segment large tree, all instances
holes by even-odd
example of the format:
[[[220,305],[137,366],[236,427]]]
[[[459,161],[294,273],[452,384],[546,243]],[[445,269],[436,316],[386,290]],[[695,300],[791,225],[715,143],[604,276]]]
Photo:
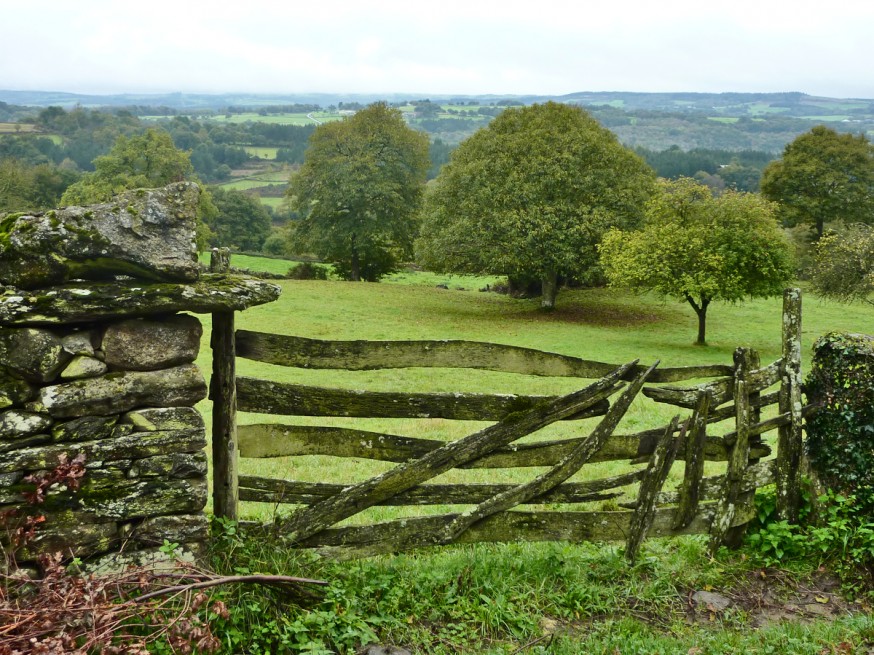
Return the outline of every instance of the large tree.
[[[864,135],[840,134],[827,127],[820,125],[799,136],[785,147],[782,159],[774,161],[765,168],[761,182],[763,196],[780,204],[780,216],[786,225],[809,223],[815,227],[818,237],[822,237],[826,221],[841,220],[847,223],[867,223],[874,220],[874,147]]]
[[[689,303],[698,317],[698,344],[706,344],[706,316],[708,307],[712,301],[738,302],[748,297],[766,297],[779,294],[793,275],[791,250],[777,223],[774,204],[756,194],[728,191],[717,197],[713,196],[709,188],[688,178],[660,182],[661,191],[647,204],[644,223],[640,230],[627,232],[612,230],[606,234],[600,248],[603,265],[611,285],[628,287],[636,291],[651,291]]]
[[[428,136],[407,127],[399,111],[383,103],[375,103],[342,120],[321,125],[312,133],[302,168],[291,178],[289,191],[292,207],[301,213],[301,218],[291,230],[291,245],[296,252],[311,252],[332,263],[341,276],[351,280],[376,280],[395,269],[400,259],[412,256],[412,246],[417,230],[416,217],[420,207],[429,160]]]
[[[504,274],[518,278],[534,278],[542,281],[542,307],[554,308],[559,277],[571,277],[584,282],[599,278],[596,247],[608,227],[632,227],[641,220],[643,204],[652,192],[655,176],[640,157],[622,146],[615,136],[578,107],[551,102],[507,110],[460,145],[442,169],[427,196],[416,257],[427,267],[440,271]]]

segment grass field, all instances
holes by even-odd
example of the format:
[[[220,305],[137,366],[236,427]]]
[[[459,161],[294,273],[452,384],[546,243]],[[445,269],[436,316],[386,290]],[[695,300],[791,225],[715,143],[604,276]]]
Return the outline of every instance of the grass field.
[[[536,300],[518,300],[502,295],[477,291],[499,279],[440,275],[422,272],[403,272],[379,284],[332,281],[280,281],[284,293],[277,302],[248,310],[238,317],[239,328],[326,339],[465,339],[523,346],[619,364],[637,358],[646,364],[660,359],[662,367],[714,363],[730,364],[735,347],[748,346],[759,350],[764,364],[778,358],[780,353],[781,299],[758,300],[738,305],[713,304],[708,315],[709,346],[695,346],[696,320],[692,310],[683,304],[607,289],[563,290],[554,313],[541,313]],[[567,393],[589,382],[567,378],[540,378],[480,371],[418,369],[353,372],[290,369],[240,360],[239,373],[290,382],[357,389],[521,393],[544,394]],[[323,457],[243,460],[242,471],[253,474],[319,480],[328,473],[332,479],[356,481],[386,469],[389,465]],[[834,305],[809,296],[804,305],[804,356],[808,362],[812,341],[829,330],[866,331],[874,322],[874,312],[869,307]],[[354,427],[444,440],[458,438],[483,426],[477,423],[439,420],[369,420],[297,418],[294,422]],[[634,431],[665,424],[673,413],[670,408],[639,397],[617,431]],[[452,471],[441,479],[450,482],[520,481],[538,473],[539,469],[502,471]],[[583,435],[596,423],[596,419],[552,426],[528,438],[532,441]],[[235,256],[234,265],[283,274],[292,263],[282,260]],[[589,465],[576,479],[590,479],[629,470],[624,462]],[[269,519],[277,508],[247,504],[245,511],[253,517]],[[241,414],[239,422],[293,422],[288,418]],[[397,517],[399,509],[372,510],[356,520]],[[677,483],[683,471],[680,463],[671,475]],[[710,473],[719,473],[723,464],[708,464]],[[205,338],[202,359],[209,357]]]
[[[10,133],[14,134],[19,133],[23,134],[33,132],[36,130],[36,125],[28,123],[6,122],[0,122],[0,133],[8,134]]]
[[[248,146],[244,146],[243,148],[247,154],[261,159],[272,160],[276,159],[278,148],[274,147]]]
[[[866,653],[874,638],[874,623],[864,606],[848,604],[832,594],[816,602],[831,603],[828,617],[811,616],[800,621],[781,606],[819,585],[816,569],[766,570],[728,552],[710,560],[701,537],[646,542],[640,565],[626,566],[620,546],[597,544],[519,544],[452,547],[344,564],[296,557],[261,540],[219,547],[229,570],[275,571],[331,580],[330,599],[319,612],[294,614],[296,635],[302,629],[314,643],[334,644],[324,652],[360,652],[360,644],[376,639],[434,655],[469,653],[565,655],[596,653],[607,655],[772,653],[777,654]],[[692,310],[678,303],[606,289],[562,290],[555,313],[541,313],[536,300],[520,300],[474,290],[494,281],[454,278],[447,289],[434,288],[434,273],[408,272],[380,284],[331,281],[283,281],[280,300],[238,314],[236,327],[327,339],[468,339],[520,345],[610,362],[661,360],[663,367],[699,363],[729,363],[735,346],[757,347],[766,363],[776,358],[780,350],[781,300],[758,300],[735,306],[713,305],[709,314],[709,346],[693,346],[697,326]],[[282,368],[238,359],[238,374],[311,384],[351,388],[494,392],[560,393],[582,386],[585,381],[469,371],[426,369],[386,371],[336,372]],[[333,461],[327,457],[241,459],[243,472],[314,481],[357,481],[388,469],[388,465],[361,460]],[[804,302],[803,354],[808,367],[812,342],[828,330],[869,331],[874,323],[874,309],[860,305],[834,305],[808,295]],[[484,424],[448,421],[324,419],[321,424],[348,425],[431,438],[456,438]],[[729,595],[737,603],[727,612],[690,616],[690,595],[694,589],[712,589]],[[619,431],[664,423],[670,410],[638,400],[624,420]],[[475,471],[452,471],[439,481],[519,481],[540,472],[493,469],[484,475]],[[282,273],[293,262],[235,255],[233,265]],[[533,439],[580,434],[591,426],[591,420],[545,430]],[[268,520],[278,511],[275,506],[244,504],[245,516]],[[583,477],[600,477],[625,463],[585,466]],[[369,509],[368,521],[398,517],[402,509]],[[199,364],[209,371],[209,327],[207,322]],[[274,419],[266,416],[239,414],[240,424]],[[429,513],[455,510],[446,506],[428,508]],[[255,613],[251,619],[259,626],[264,619]]]

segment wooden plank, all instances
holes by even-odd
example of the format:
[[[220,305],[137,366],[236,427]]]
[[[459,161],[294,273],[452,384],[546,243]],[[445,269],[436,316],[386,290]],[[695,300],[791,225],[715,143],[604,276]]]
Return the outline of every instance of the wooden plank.
[[[655,363],[650,368],[639,375],[613,404],[608,412],[595,428],[589,436],[579,442],[572,451],[548,471],[528,482],[514,487],[496,495],[459,515],[440,532],[437,538],[442,543],[450,543],[456,540],[458,536],[474,524],[490,516],[510,509],[533,498],[543,495],[578,472],[601,447],[626,413],[648,377],[659,363]],[[673,428],[668,433],[667,439],[673,442]]]
[[[348,428],[275,424],[238,425],[240,457],[262,458],[313,455],[360,458],[401,463],[420,457],[433,450],[445,445],[446,441],[409,437]],[[544,466],[553,466],[579,443],[580,437],[532,443],[515,443],[496,449],[480,458],[464,464],[458,468],[510,468]],[[599,451],[591,456],[590,462],[625,460],[645,461],[654,451],[659,435],[665,431],[663,427],[626,435],[611,435]],[[729,449],[722,437],[706,437],[703,454],[705,461],[727,461]],[[751,456],[766,457],[772,452],[766,444],[752,447]],[[678,450],[678,458],[685,458],[685,447],[681,444]]]
[[[331,416],[385,418],[438,418],[462,420],[497,421],[514,412],[526,411],[542,404],[557,400],[556,396],[536,396],[460,393],[377,392],[329,388],[275,382],[247,377],[237,377],[238,410],[271,414],[306,416]],[[563,419],[572,420],[603,415],[608,409],[607,401],[587,406],[578,413]]]
[[[734,378],[728,377],[704,384],[686,388],[666,387],[645,387],[642,394],[659,403],[668,404],[694,410],[698,401],[700,392],[709,392],[712,396],[712,405],[715,407],[731,400],[734,384]]]
[[[307,538],[344,519],[460,465],[482,456],[491,450],[508,444],[555,421],[577,414],[610,395],[616,389],[619,378],[637,362],[631,362],[615,370],[611,375],[595,382],[581,390],[522,412],[513,412],[497,423],[468,436],[444,445],[413,461],[398,465],[388,472],[347,488],[344,493],[298,511],[287,520],[288,539],[293,542]]]
[[[239,330],[236,337],[238,356],[284,366],[321,369],[365,370],[417,367],[470,368],[540,376],[600,378],[615,370],[619,365],[593,361],[527,348],[491,343],[456,340],[376,341],[355,340],[349,341],[321,340],[251,331]],[[693,379],[733,375],[733,367],[724,365],[710,365],[658,369],[651,374],[650,382],[674,382]],[[645,370],[645,366],[636,366],[623,378],[630,381]]]
[[[780,394],[780,413],[790,419],[779,429],[777,449],[777,517],[795,523],[798,519],[798,512],[801,505],[801,464],[803,443],[802,422],[805,412],[801,391],[802,380],[801,365],[801,327],[802,317],[801,306],[802,302],[800,289],[788,289],[784,292],[782,342],[783,367]]]
[[[712,406],[717,407],[733,399],[734,381],[731,377],[717,380],[704,384],[686,388],[668,387],[648,387],[644,389],[643,394],[659,403],[669,404],[689,409],[694,409],[698,401],[698,392],[703,391],[708,391],[712,393]],[[781,360],[777,360],[766,367],[751,370],[747,384],[750,393],[761,391],[779,382],[781,370]]]
[[[340,484],[293,481],[252,476],[240,476],[240,499],[247,501],[310,505],[340,493],[348,485]],[[418,486],[382,501],[379,506],[478,504],[498,494],[504,493],[516,486],[511,484],[428,484]],[[643,474],[642,470],[602,480],[580,483],[570,483],[559,485],[539,496],[529,499],[522,504],[581,503],[611,499],[621,496],[621,492],[603,493],[608,490],[628,485],[640,480]]]
[[[751,465],[744,474],[740,487],[740,492],[753,492],[757,489],[775,483],[775,460],[769,460]],[[699,501],[716,501],[723,497],[725,485],[725,475],[705,477],[701,480],[699,492]],[[678,504],[681,499],[680,493],[676,491],[663,491],[658,494],[656,503],[660,506]],[[637,501],[617,503],[620,507],[632,509],[637,508]]]
[[[733,404],[714,409],[711,404],[711,410],[708,417],[708,424],[719,422],[730,419],[734,420],[736,413],[736,407]],[[779,403],[779,391],[759,395],[757,398],[751,398],[750,403],[751,407],[762,408]]]
[[[679,422],[679,417],[675,417],[665,432],[651,458],[639,489],[637,504],[630,522],[629,532],[626,544],[626,559],[632,564],[636,561],[640,546],[648,531],[651,526],[656,509],[655,505],[656,497],[661,490],[673,464],[676,453],[676,443],[672,436]],[[687,432],[685,424],[681,433]]]
[[[213,351],[213,362],[209,396],[213,403],[212,426],[213,490],[213,512],[218,517],[238,520],[238,475],[239,471],[236,420],[237,403],[235,379],[235,363],[234,312],[218,312],[212,314],[211,346]],[[213,248],[209,270],[214,273],[228,273],[230,257],[228,248]]]
[[[684,479],[680,489],[679,502],[673,526],[678,529],[688,525],[697,512],[698,507],[701,482],[704,470],[704,448],[706,441],[706,431],[707,421],[712,395],[709,391],[703,391],[700,395],[698,404],[690,420],[688,433],[685,445],[685,462]]]
[[[509,511],[493,515],[474,525],[460,536],[456,543],[565,541],[576,543],[586,542],[623,541],[629,530],[632,511],[600,512]],[[340,558],[363,557],[400,552],[434,545],[432,536],[457,517],[457,513],[437,516],[407,518],[369,525],[331,528],[296,544],[302,548],[316,548],[324,555]],[[683,534],[704,534],[708,532],[713,512],[713,505],[704,505],[690,525],[680,531],[672,528],[674,508],[656,509],[649,533],[651,537],[662,537]],[[754,513],[739,512],[734,520],[744,523],[754,517]],[[281,523],[266,528],[282,533],[283,527]]]
[[[741,483],[749,461],[750,443],[750,420],[751,408],[749,402],[749,388],[747,381],[752,355],[748,348],[738,348],[735,352],[736,371],[735,378],[736,437],[727,466],[725,488],[723,496],[718,503],[717,510],[711,528],[710,550],[714,553],[723,543],[726,535],[733,524],[733,518],[738,509]]]

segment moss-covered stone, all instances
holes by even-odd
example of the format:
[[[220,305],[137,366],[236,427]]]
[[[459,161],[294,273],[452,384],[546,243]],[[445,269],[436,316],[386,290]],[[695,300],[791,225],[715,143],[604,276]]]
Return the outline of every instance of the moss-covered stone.
[[[60,374],[60,380],[72,380],[96,377],[99,377],[108,371],[108,366],[102,361],[91,356],[81,355],[76,355],[67,365]]]
[[[8,407],[20,406],[34,398],[37,392],[36,388],[20,377],[14,376],[0,366],[0,409],[4,409]]]
[[[124,425],[131,425],[135,432],[146,432],[162,430],[175,430],[204,429],[205,425],[202,415],[195,409],[190,407],[163,407],[159,408],[152,408],[138,409],[124,414],[120,419],[120,423]]]
[[[5,473],[51,469],[57,466],[62,456],[73,457],[81,453],[85,456],[86,468],[101,466],[106,462],[138,459],[176,452],[197,452],[206,447],[206,437],[203,430],[183,430],[146,433],[137,433],[100,440],[80,442],[73,446],[69,444],[55,444],[48,446],[16,449],[0,459],[0,473]]]
[[[34,383],[44,383],[53,381],[71,358],[70,354],[64,350],[61,339],[49,330],[36,328],[8,328],[0,327],[0,362],[15,376]]]
[[[115,435],[114,429],[118,420],[118,416],[85,416],[54,425],[52,432],[53,441],[64,443],[106,439]]]
[[[178,314],[157,320],[137,319],[123,321],[111,325],[106,329],[101,344],[106,364],[116,369],[144,371],[157,370],[192,362],[197,358],[203,329],[200,322],[195,316],[187,314]]]
[[[195,242],[196,215],[200,191],[195,183],[179,182],[160,189],[123,193],[109,202],[89,207],[69,207],[55,211],[30,215],[7,216],[0,224],[0,281],[22,288],[38,288],[76,278],[105,279],[121,274],[147,279],[191,281],[199,276]]]
[[[40,390],[39,399],[53,417],[64,418],[88,415],[108,415],[126,412],[137,407],[160,407],[191,406],[206,396],[206,384],[198,368],[191,363],[162,371],[109,373],[100,377],[81,380],[45,387]]]
[[[148,283],[125,281],[97,283],[75,283],[33,291],[8,288],[0,294],[0,324],[21,326],[34,325],[89,323],[128,317],[164,315],[181,311],[208,313],[235,311],[277,300],[281,288],[274,284],[239,276],[205,275],[197,282],[188,284]]]
[[[44,432],[51,428],[53,422],[50,416],[18,410],[8,410],[4,412],[0,412],[0,439],[10,439],[28,436]]]

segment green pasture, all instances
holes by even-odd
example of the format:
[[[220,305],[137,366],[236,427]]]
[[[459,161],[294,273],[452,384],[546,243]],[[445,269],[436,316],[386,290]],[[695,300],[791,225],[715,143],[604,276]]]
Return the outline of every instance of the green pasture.
[[[29,123],[7,122],[0,122],[0,133],[10,133],[15,134],[20,133],[22,134],[36,131],[36,125]]]
[[[712,116],[707,119],[716,122],[730,124],[736,123],[739,121],[739,117],[712,117]]]
[[[788,109],[783,107],[774,107],[769,103],[752,103],[748,105],[748,112],[753,115],[764,114],[784,113],[788,111]]]
[[[461,339],[505,343],[618,364],[638,359],[643,363],[661,362],[664,367],[714,363],[731,364],[734,349],[743,345],[759,350],[764,365],[781,356],[781,299],[757,300],[737,305],[713,304],[708,315],[708,347],[694,346],[697,322],[691,309],[682,304],[610,289],[562,290],[554,313],[540,312],[537,299],[521,300],[477,290],[499,279],[470,276],[442,276],[421,272],[404,272],[381,283],[354,283],[338,281],[278,281],[283,293],[277,302],[247,310],[238,315],[237,328],[325,339],[356,340]],[[591,382],[572,378],[549,378],[457,369],[407,369],[353,372],[294,369],[238,360],[239,374],[302,384],[373,390],[535,394],[544,395],[568,393]],[[328,479],[355,483],[388,469],[392,464],[316,456],[295,458],[242,459],[243,473],[313,481]],[[277,417],[240,413],[238,423],[281,422],[351,427],[449,441],[485,427],[482,423],[444,420]],[[860,305],[836,305],[808,295],[804,304],[803,356],[808,364],[813,340],[830,330],[869,331],[874,323],[874,309]],[[629,433],[666,424],[676,410],[639,396],[616,432]],[[458,470],[445,473],[436,482],[523,482],[543,470],[530,469]],[[581,436],[592,430],[598,419],[555,424],[523,440],[532,441]],[[233,265],[284,274],[292,261],[234,256]],[[626,461],[588,464],[574,479],[579,480],[618,474],[631,469]],[[353,522],[383,520],[423,511],[419,509],[375,508],[349,520]],[[290,509],[245,502],[242,510],[247,517],[267,520]],[[209,371],[208,329],[206,325],[200,364]],[[669,489],[682,478],[682,463],[676,465],[667,484]],[[708,463],[707,475],[722,473],[724,463]],[[606,501],[589,509],[615,509],[615,501]],[[438,506],[423,510],[440,514],[451,508]],[[625,488],[626,500],[634,497],[636,487]],[[722,423],[715,430],[730,430],[730,424]],[[434,285],[447,282],[448,290]],[[201,407],[209,415],[208,402]],[[774,433],[768,435],[773,446]]]
[[[809,115],[800,117],[808,120],[824,122],[840,122],[845,120],[849,120],[851,117],[845,114],[836,114],[832,115]]]
[[[268,186],[270,182],[254,178],[243,178],[224,183],[217,185],[226,190],[237,190],[239,191],[264,187]]]
[[[243,148],[248,155],[262,159],[275,160],[277,155],[278,147],[243,146]]]
[[[285,199],[280,197],[259,197],[259,201],[264,205],[268,206],[276,210],[281,206]]]
[[[322,111],[312,112],[312,119],[305,113],[294,113],[268,114],[264,115],[254,112],[226,115],[217,114],[207,119],[220,122],[239,123],[255,122],[284,125],[296,125],[300,126],[316,124],[319,121],[324,122],[342,119],[341,114]]]

